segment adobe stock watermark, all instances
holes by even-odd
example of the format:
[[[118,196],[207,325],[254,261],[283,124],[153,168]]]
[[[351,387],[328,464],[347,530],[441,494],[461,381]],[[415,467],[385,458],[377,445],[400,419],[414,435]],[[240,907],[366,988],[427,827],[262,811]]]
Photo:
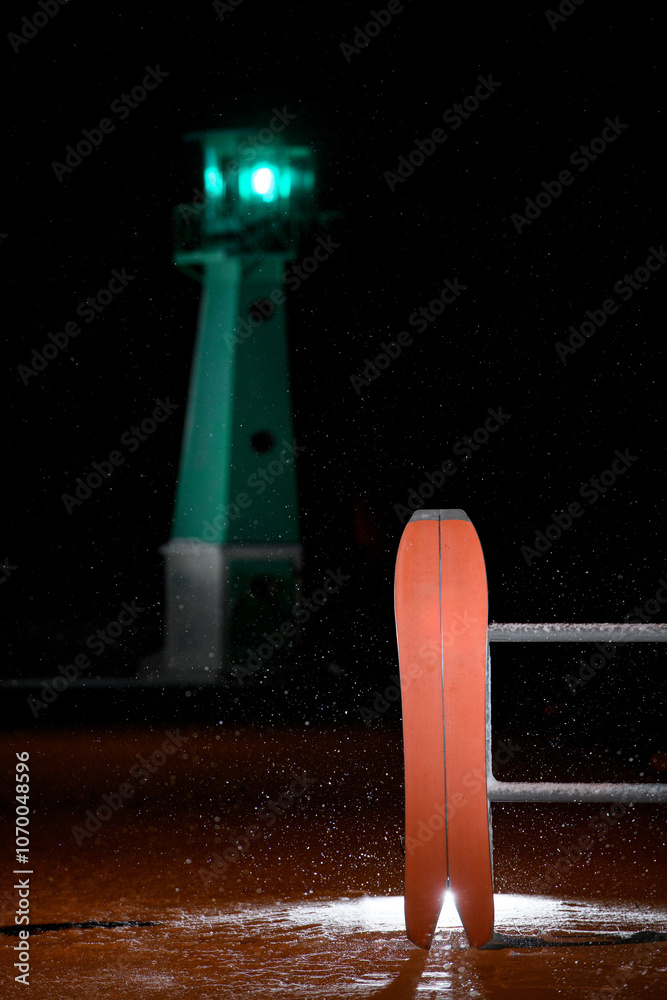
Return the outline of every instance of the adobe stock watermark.
[[[443,649],[451,648],[459,637],[467,633],[472,625],[476,624],[476,619],[468,616],[466,612],[460,613],[457,610],[449,620],[442,636],[442,645],[431,640],[421,646],[419,652],[419,660],[410,664],[403,664],[400,671],[400,676],[396,674],[390,676],[391,683],[381,692],[377,690],[373,692],[375,697],[371,706],[361,706],[357,709],[365,725],[369,726],[386,712],[401,696],[401,690],[407,691],[420,678],[427,667],[440,663]]]
[[[69,345],[70,341],[81,333],[81,327],[72,320],[64,324],[63,330],[47,334],[50,343],[46,343],[40,350],[33,348],[31,352],[31,363],[18,365],[17,370],[23,384],[28,385],[31,377],[35,377],[40,373]],[[89,296],[78,304],[75,311],[77,316],[88,325],[115,300],[137,275],[127,273],[124,267],[119,271],[113,268],[109,282],[97,291],[94,296]]]
[[[667,581],[663,578],[659,580],[659,588],[655,593],[654,597],[648,600],[641,606],[636,606],[630,614],[626,616],[626,620],[630,623],[650,623],[651,619],[657,614],[662,606],[667,603]]]
[[[638,976],[647,976],[647,968],[639,968],[632,961],[620,967],[620,969],[607,978],[605,985],[599,990],[592,993],[588,1000],[612,1000],[620,995],[620,992],[630,981]],[[645,989],[649,989],[646,985]]]
[[[406,504],[394,504],[394,510],[401,524],[405,525],[415,511],[423,507],[426,500],[432,497],[436,490],[444,486],[447,478],[455,475],[459,467],[453,460],[448,458],[441,463],[440,467],[430,473],[424,472],[425,478],[417,488],[411,488],[408,493]],[[488,442],[492,434],[495,434],[513,415],[504,412],[501,405],[497,409],[489,408],[483,424],[474,430],[471,435],[465,435],[454,444],[452,452],[456,457],[461,457],[464,462],[468,460]]]
[[[365,366],[361,375],[350,374],[349,380],[357,396],[361,395],[362,389],[380,376],[381,372],[389,367],[393,361],[400,356],[404,348],[413,344],[413,336],[404,329],[397,335],[396,340],[389,343],[381,342],[381,352],[372,360],[364,358]],[[421,333],[443,313],[448,305],[454,304],[459,296],[468,287],[460,284],[457,277],[453,282],[447,279],[438,297],[430,300],[427,306],[422,306],[410,314],[407,323]]]
[[[67,4],[70,0],[38,0],[39,10],[33,13],[30,17],[24,16],[21,21],[21,29],[19,33],[12,32],[8,33],[7,38],[14,52],[18,53],[21,47],[37,36],[39,30],[46,26],[59,12],[61,7]]]
[[[74,495],[65,492],[60,496],[65,508],[69,515],[87,499],[113,474],[114,470],[124,464],[126,459],[120,450],[114,448],[105,460],[92,462],[93,471],[86,475],[85,480],[81,477],[76,477]],[[170,401],[168,395],[165,402],[158,399],[150,417],[144,418],[139,425],[133,425],[121,435],[120,442],[131,453],[135,452],[157,429],[159,425],[165,422],[180,405]]]
[[[614,299],[610,297],[602,302],[601,306],[596,310],[586,310],[585,314],[587,318],[577,327],[569,326],[570,336],[566,344],[558,340],[554,346],[560,360],[565,364],[568,356],[577,352],[607,321],[608,317],[617,313],[619,306]],[[633,274],[626,274],[613,285],[613,291],[623,302],[627,302],[648,282],[652,275],[660,270],[667,259],[663,243],[659,248],[650,247],[648,256],[642,265],[636,268]]]
[[[355,33],[351,43],[341,42],[339,47],[346,63],[350,63],[353,55],[359,54],[369,46],[371,40],[379,35],[382,29],[388,26],[396,15],[403,12],[404,8],[400,0],[389,0],[386,9],[370,10],[370,20],[362,27],[356,25],[354,29]]]
[[[536,531],[533,547],[526,545],[521,545],[521,553],[526,563],[530,567],[536,559],[549,550],[562,534],[570,528],[574,522],[584,514],[585,510],[578,501],[568,504],[567,511],[552,514],[550,522],[543,531]],[[596,503],[638,459],[638,456],[632,456],[627,448],[622,452],[617,449],[610,467],[580,486],[579,496],[586,500],[589,506]]]
[[[234,12],[245,0],[227,0],[227,2],[223,2],[223,0],[213,0],[212,6],[220,21],[224,21],[225,18]]]
[[[277,457],[271,460],[264,466],[260,467],[250,474],[246,481],[247,486],[257,496],[261,496],[271,484],[284,473],[286,469],[293,465],[301,453],[307,450],[306,446],[298,445],[295,438],[291,443],[283,439],[281,443],[283,447]],[[242,510],[247,510],[252,504],[254,499],[248,492],[240,491],[221,513],[214,518],[213,522],[205,521],[202,532],[202,538],[205,542],[218,543],[223,540],[223,533],[230,524],[238,519]]]
[[[111,819],[135,793],[135,789],[131,782],[127,781],[121,783],[116,791],[102,794],[100,804],[93,813],[91,809],[86,810],[84,826],[75,825],[71,826],[71,833],[79,847],[101,829],[103,823]],[[148,759],[136,754],[139,762],[131,767],[129,774],[143,785],[165,764],[169,756],[173,755],[191,738],[181,735],[178,728],[173,734],[169,729],[164,732],[166,738],[159,749],[153,751]]]
[[[310,619],[329,599],[331,595],[337,593],[340,588],[351,577],[338,567],[336,571],[328,569],[322,586],[313,591],[310,598],[303,598],[293,605],[291,612],[294,621],[288,620],[282,623],[275,633],[262,635],[267,640],[256,649],[247,649],[248,656],[245,665],[236,665],[232,667],[232,673],[237,682],[243,687],[245,678],[253,676],[264,667],[278,649],[290,638],[296,635]]]
[[[16,571],[19,567],[9,563],[9,559],[6,555],[4,561],[0,566],[0,584],[4,584],[10,577],[12,573]]]
[[[426,139],[415,141],[415,146],[407,156],[401,154],[395,171],[385,171],[384,177],[392,194],[398,184],[403,183],[414,174],[416,168],[424,163],[427,156],[431,156],[449,137],[447,132],[440,127],[435,127]],[[444,122],[451,126],[451,131],[455,131],[478,110],[482,102],[487,100],[501,86],[501,82],[493,80],[492,73],[486,77],[478,76],[478,84],[473,93],[467,96],[462,103],[457,103],[443,113],[442,117]]]
[[[40,697],[30,696],[25,700],[34,717],[38,717],[40,711],[44,711],[51,704],[76,680],[82,675],[83,671],[90,669],[92,665],[90,658],[86,653],[77,653],[70,664],[58,665],[58,674],[49,681],[42,681]],[[99,628],[85,639],[85,646],[97,657],[103,654],[109,647],[114,645],[125,630],[133,625],[138,617],[145,609],[137,606],[135,600],[129,604],[124,601],[117,616],[108,622],[104,628]]]
[[[591,655],[587,660],[581,658],[578,675],[568,674],[564,680],[571,693],[576,693],[578,689],[585,687],[609,662],[615,656],[617,649],[617,643],[595,643],[596,652]],[[627,622],[649,623],[667,602],[667,582],[663,577],[659,581],[659,587],[653,598],[647,600],[641,607],[637,606],[628,614],[623,617]]]
[[[223,339],[227,347],[231,348],[235,344],[243,343],[251,337],[255,330],[273,316],[276,305],[282,305],[286,300],[286,295],[281,288],[273,288],[265,300],[256,300],[247,316],[237,316],[234,334],[225,333]],[[341,245],[330,236],[324,237],[318,236],[311,254],[306,256],[297,264],[290,265],[283,273],[282,282],[290,292],[296,292],[301,286]]]
[[[617,647],[615,643],[604,643],[596,642],[595,646],[596,652],[591,655],[586,662],[583,658],[579,661],[581,665],[578,672],[578,678],[569,673],[563,681],[568,687],[571,693],[576,693],[577,689],[583,687],[606,666],[616,653]]]
[[[525,227],[529,226],[542,215],[543,211],[562,195],[564,189],[574,183],[575,177],[569,170],[565,169],[558,173],[557,180],[541,182],[542,191],[538,192],[533,199],[526,198],[523,213],[512,213],[510,218],[519,235]],[[587,170],[629,126],[617,116],[613,119],[605,118],[605,125],[600,136],[590,141],[588,145],[582,145],[572,152],[568,161],[581,174]]]
[[[80,135],[84,137],[77,142],[76,147],[68,145],[65,150],[64,162],[52,161],[51,167],[59,183],[70,174],[92,153],[93,149],[98,148],[107,136],[116,130],[116,126],[110,118],[104,117],[91,129],[83,129]],[[171,74],[160,69],[159,64],[155,67],[145,66],[146,73],[140,84],[133,87],[129,94],[123,93],[111,103],[110,111],[123,121],[147,98],[148,94],[156,89]]]
[[[584,855],[590,853],[595,843],[595,838],[600,842],[604,840],[611,826],[617,822],[627,811],[627,806],[621,803],[614,803],[608,809],[603,808],[589,821],[588,828],[593,832],[589,834],[583,834],[563,851],[559,851],[559,857],[544,869],[543,877],[547,883],[552,883],[557,880],[577,863],[584,859]],[[591,861],[588,856],[585,861]]]
[[[457,811],[464,808],[468,801],[464,793],[456,792],[447,796],[447,800],[436,806],[432,814],[426,822],[421,820],[417,829],[417,837],[405,837],[405,853],[411,856],[432,839],[435,833],[443,829],[446,819],[449,823]],[[487,775],[482,768],[473,768],[463,776],[462,781],[463,786],[471,796],[478,794],[481,786],[485,787]],[[514,745],[511,739],[498,741],[492,758],[494,765],[506,764],[522,749]]]
[[[252,843],[262,837],[262,827],[272,827],[281,816],[315,783],[315,779],[308,777],[306,771],[301,776],[292,771],[293,780],[287,790],[277,797],[275,801],[271,799],[256,810],[257,822],[249,824],[241,835],[237,837],[231,836],[228,840],[228,845],[222,852],[222,856],[216,852],[212,853],[212,863],[208,868],[200,866],[198,873],[201,883],[208,885],[226,873],[230,866],[238,863],[243,853],[249,849]],[[216,830],[221,817],[215,816]],[[187,858],[185,863],[190,865],[191,859]]]
[[[226,183],[238,174],[241,165],[253,161],[259,156],[263,154],[264,147],[273,141],[276,135],[280,133],[298,116],[294,113],[290,113],[284,105],[280,111],[277,107],[272,108],[273,115],[266,126],[262,127],[255,135],[243,139],[238,143],[236,152],[243,155],[243,159],[232,160],[224,164],[222,175]],[[187,223],[194,217],[198,217],[210,203],[212,199],[197,188],[193,188],[194,199],[192,203],[180,203],[176,210],[183,221]]]
[[[556,30],[558,24],[566,22],[569,17],[586,1],[584,0],[562,0],[558,8],[558,12],[549,9],[544,12],[548,23],[552,31]]]

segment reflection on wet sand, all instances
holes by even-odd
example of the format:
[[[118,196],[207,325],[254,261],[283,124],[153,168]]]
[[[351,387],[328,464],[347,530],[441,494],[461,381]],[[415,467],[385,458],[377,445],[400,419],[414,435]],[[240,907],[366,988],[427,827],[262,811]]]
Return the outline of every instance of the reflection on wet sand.
[[[421,952],[406,939],[403,909],[402,739],[399,730],[180,726],[183,743],[175,754],[86,840],[76,839],[71,829],[125,779],[136,762],[164,740],[164,726],[151,729],[76,730],[4,735],[0,738],[0,759],[6,767],[17,743],[30,748],[33,815],[31,819],[31,923],[53,928],[31,938],[31,997],[35,1000],[88,1000],[97,993],[109,1000],[180,1000],[186,996],[204,1000],[340,1000],[486,997],[495,1000],[597,1000],[622,987],[623,998],[665,997],[666,941],[582,946],[582,940],[606,942],[641,931],[667,931],[667,884],[662,831],[665,806],[634,806],[567,869],[546,880],[546,867],[575,841],[600,806],[505,804],[493,806],[496,927],[499,934],[557,942],[557,947],[509,947],[495,952],[469,949],[452,903],[446,897],[431,952]],[[0,994],[10,1000],[27,995],[12,977],[11,937],[7,936]],[[9,891],[0,900],[2,925],[13,924],[15,906]],[[292,774],[309,776],[303,794],[288,802]],[[14,870],[9,837],[0,846],[3,872]],[[275,820],[256,821],[260,810],[273,812]]]

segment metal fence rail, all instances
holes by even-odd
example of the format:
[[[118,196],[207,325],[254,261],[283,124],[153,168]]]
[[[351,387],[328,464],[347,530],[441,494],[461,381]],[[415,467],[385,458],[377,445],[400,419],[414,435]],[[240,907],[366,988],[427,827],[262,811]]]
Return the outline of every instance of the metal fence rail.
[[[488,639],[492,642],[545,642],[549,641],[570,642],[607,641],[614,642],[667,642],[667,624],[615,623],[490,623],[488,627]]]
[[[498,781],[490,776],[487,780],[487,793],[489,801],[502,802],[600,802],[649,803],[667,802],[667,784],[659,783],[628,784],[600,783],[512,782]]]
[[[487,777],[487,795],[490,802],[596,802],[651,803],[667,802],[667,783],[618,784],[614,783],[510,782],[498,781],[492,776],[490,754],[488,750]],[[667,624],[621,623],[490,623],[488,627],[489,642],[567,642],[576,643],[600,641],[618,643],[642,642],[651,643],[667,641]],[[487,740],[490,748],[490,693],[487,693]]]

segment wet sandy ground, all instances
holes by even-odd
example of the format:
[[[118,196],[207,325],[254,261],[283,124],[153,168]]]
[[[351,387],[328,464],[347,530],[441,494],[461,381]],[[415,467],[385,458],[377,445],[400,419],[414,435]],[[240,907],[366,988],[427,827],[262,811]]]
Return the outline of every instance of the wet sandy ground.
[[[15,908],[13,803],[10,797],[15,751],[29,750],[31,775],[30,921],[32,925],[155,921],[155,926],[63,927],[31,935],[30,986],[14,983],[14,936],[2,936],[0,996],[69,1000],[197,997],[206,1000],[222,998],[504,998],[667,998],[667,942],[576,946],[576,940],[601,941],[640,930],[667,931],[666,807],[636,806],[604,823],[601,806],[506,804],[493,806],[496,929],[507,934],[533,934],[562,942],[562,946],[479,952],[469,950],[450,900],[446,900],[434,945],[428,955],[407,942],[403,921],[402,746],[399,729],[182,727],[175,725],[149,728],[1,734],[0,751],[3,796],[0,901],[2,926],[13,924]],[[596,822],[592,845],[559,874],[552,865],[590,831]],[[102,806],[98,828],[88,837],[85,822]]]

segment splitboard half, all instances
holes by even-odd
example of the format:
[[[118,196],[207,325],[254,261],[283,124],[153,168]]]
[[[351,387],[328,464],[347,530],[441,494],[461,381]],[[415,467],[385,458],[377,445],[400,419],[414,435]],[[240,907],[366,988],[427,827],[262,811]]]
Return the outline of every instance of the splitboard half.
[[[395,575],[395,606],[403,720],[405,779],[405,911],[407,933],[410,941],[423,948],[429,948],[443,901],[447,880],[447,852],[445,828],[445,800],[444,717],[441,651],[440,574],[440,534],[438,511],[416,513],[404,529],[399,547]]]
[[[451,887],[462,922],[472,946],[481,947],[493,938],[493,897],[489,814],[486,784],[486,684],[488,607],[485,567],[479,538],[467,516],[460,510],[418,511],[406,526],[399,546],[395,580],[395,605],[403,713],[406,835],[405,915],[408,938],[421,947],[429,948],[448,883]]]

